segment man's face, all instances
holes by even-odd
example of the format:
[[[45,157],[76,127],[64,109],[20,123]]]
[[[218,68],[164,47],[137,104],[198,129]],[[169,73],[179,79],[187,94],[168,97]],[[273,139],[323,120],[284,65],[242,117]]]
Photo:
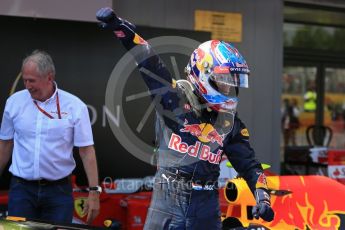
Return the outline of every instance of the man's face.
[[[43,101],[47,100],[52,94],[53,92],[53,78],[51,73],[47,74],[43,76],[38,72],[37,65],[35,62],[29,61],[23,66],[22,72],[22,76],[24,83],[25,87],[29,92],[30,93],[32,98],[36,100]]]
[[[230,97],[235,97],[237,96],[236,93],[235,87],[232,86],[228,84],[220,82],[216,82],[215,84],[216,84],[218,92],[219,92],[224,95]]]

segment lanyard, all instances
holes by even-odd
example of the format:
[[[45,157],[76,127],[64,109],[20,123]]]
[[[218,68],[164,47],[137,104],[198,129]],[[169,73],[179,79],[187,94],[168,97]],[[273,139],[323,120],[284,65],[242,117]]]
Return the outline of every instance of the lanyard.
[[[54,117],[43,109],[37,104],[37,101],[34,101],[34,103],[38,109],[38,110],[51,119],[54,119]],[[60,108],[59,99],[58,92],[56,92],[56,106],[58,114],[58,119],[61,119],[61,115]]]

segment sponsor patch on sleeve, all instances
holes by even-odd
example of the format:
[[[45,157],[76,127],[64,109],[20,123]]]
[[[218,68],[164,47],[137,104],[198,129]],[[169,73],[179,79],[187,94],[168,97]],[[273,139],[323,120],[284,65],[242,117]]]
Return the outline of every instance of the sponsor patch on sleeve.
[[[258,188],[263,188],[267,189],[267,182],[265,174],[260,172],[259,174],[257,171],[258,177],[255,187]]]
[[[249,137],[249,133],[247,128],[241,130],[241,135],[247,137]]]
[[[133,40],[134,43],[137,44],[145,45],[148,43],[146,41],[137,34],[135,34],[135,36]]]

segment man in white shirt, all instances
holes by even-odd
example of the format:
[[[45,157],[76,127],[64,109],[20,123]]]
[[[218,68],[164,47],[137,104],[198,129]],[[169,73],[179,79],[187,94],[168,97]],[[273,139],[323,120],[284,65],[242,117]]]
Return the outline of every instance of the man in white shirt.
[[[75,166],[75,161],[73,157],[73,146],[79,147],[79,152],[88,180],[90,191],[85,211],[88,215],[86,222],[90,223],[99,214],[99,194],[101,190],[98,184],[98,172],[91,126],[87,107],[79,98],[58,88],[55,79],[55,68],[51,56],[43,51],[34,51],[31,55],[25,58],[22,65],[22,77],[26,89],[18,92],[9,97],[6,103],[0,130],[0,176],[12,154],[12,161],[9,170],[13,174],[10,185],[8,209],[8,215],[59,222],[72,222],[73,214],[73,200],[70,176]]]

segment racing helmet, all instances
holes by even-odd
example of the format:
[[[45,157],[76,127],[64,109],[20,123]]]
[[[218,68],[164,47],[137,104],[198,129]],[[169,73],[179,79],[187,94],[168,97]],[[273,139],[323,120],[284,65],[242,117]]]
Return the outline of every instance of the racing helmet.
[[[196,94],[206,103],[208,107],[215,111],[222,112],[235,113],[238,102],[238,87],[248,88],[248,79],[249,71],[248,66],[244,58],[232,44],[217,40],[211,40],[203,43],[192,53],[188,64],[185,69],[187,76],[187,80],[191,82],[194,86]]]

